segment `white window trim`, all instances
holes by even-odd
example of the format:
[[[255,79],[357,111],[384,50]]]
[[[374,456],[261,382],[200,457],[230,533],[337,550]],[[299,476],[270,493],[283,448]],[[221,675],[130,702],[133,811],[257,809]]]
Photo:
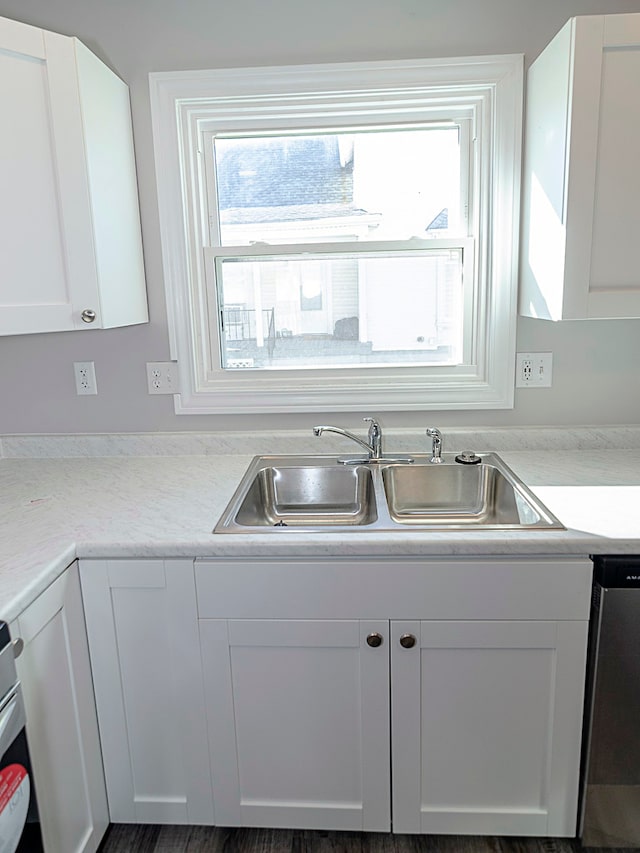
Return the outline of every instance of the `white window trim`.
[[[523,58],[521,54],[465,58],[155,73],[149,74],[163,262],[172,360],[178,360],[180,393],[174,397],[176,413],[193,414],[317,411],[502,409],[513,407],[514,388],[523,76]],[[207,367],[208,332],[201,319],[206,307],[206,269],[201,235],[206,231],[204,193],[199,183],[199,132],[213,117],[224,120],[225,104],[232,104],[237,129],[238,101],[271,109],[274,128],[278,129],[278,102],[286,105],[289,126],[292,102],[300,112],[300,126],[318,125],[317,108],[323,121],[332,123],[331,111],[349,109],[357,122],[369,114],[378,122],[383,108],[395,116],[408,107],[434,110],[439,97],[466,103],[475,98],[481,106],[482,120],[490,123],[492,134],[491,150],[484,149],[480,179],[490,187],[488,209],[482,210],[482,220],[490,225],[490,237],[478,241],[481,250],[474,262],[486,272],[487,300],[478,315],[477,335],[487,343],[477,348],[477,363],[462,367],[396,368],[357,370],[269,371],[213,371]]]

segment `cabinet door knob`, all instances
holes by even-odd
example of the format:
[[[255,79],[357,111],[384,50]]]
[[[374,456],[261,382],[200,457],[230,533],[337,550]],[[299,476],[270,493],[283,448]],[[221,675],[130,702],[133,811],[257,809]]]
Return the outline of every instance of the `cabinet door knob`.
[[[412,634],[403,634],[400,638],[399,642],[402,647],[407,649],[411,648],[415,645],[416,641],[416,637]]]
[[[86,323],[93,323],[96,318],[96,312],[90,309],[84,309],[81,314],[81,319]]]
[[[382,645],[383,641],[383,636],[375,631],[367,636],[366,640],[367,644],[371,647],[376,648]]]
[[[18,638],[13,639],[12,644],[14,658],[18,658],[22,653],[24,649],[24,640],[20,637],[16,637]]]

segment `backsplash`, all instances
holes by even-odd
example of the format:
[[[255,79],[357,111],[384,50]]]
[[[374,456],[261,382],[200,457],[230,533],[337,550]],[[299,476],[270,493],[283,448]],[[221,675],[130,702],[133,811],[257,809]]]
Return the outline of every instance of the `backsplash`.
[[[355,447],[348,439],[328,434],[315,439],[310,426],[308,430],[265,432],[222,432],[200,433],[181,432],[149,433],[7,435],[0,437],[0,458],[46,458],[144,456],[292,454],[339,454]],[[479,428],[441,427],[445,452],[468,450],[480,451],[595,450],[640,448],[640,426],[569,427],[571,428],[547,427]],[[383,432],[386,452],[429,452],[432,443],[423,430],[409,429],[388,429]]]

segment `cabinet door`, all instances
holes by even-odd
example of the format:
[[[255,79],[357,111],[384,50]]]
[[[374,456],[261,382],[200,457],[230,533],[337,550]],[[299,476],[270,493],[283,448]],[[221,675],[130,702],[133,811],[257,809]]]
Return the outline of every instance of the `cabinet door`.
[[[82,561],[81,577],[111,821],[120,822],[211,824],[213,817],[207,743],[192,561],[176,560]]]
[[[221,825],[389,831],[389,668],[388,623],[379,621],[249,620],[201,620],[200,624],[211,753],[216,822]],[[383,639],[379,646],[368,645],[367,636],[378,633]]]
[[[77,40],[0,17],[0,111],[3,120],[0,141],[0,254],[3,274],[0,278],[0,335],[111,327],[147,321],[146,301],[128,93],[127,86]],[[81,315],[85,309],[95,312],[95,320],[88,325]]]
[[[47,853],[95,853],[109,822],[105,788],[77,565],[75,563],[22,613],[13,628],[14,637],[18,631],[26,646],[16,663],[24,694],[27,717],[27,729],[45,845]]]
[[[590,133],[584,142],[595,147],[595,165],[593,170],[594,194],[588,295],[586,316],[601,317],[640,317],[640,245],[638,239],[640,216],[638,201],[640,194],[640,171],[638,167],[637,129],[640,125],[640,14],[604,16],[601,39],[583,59],[596,79],[588,77],[583,91],[580,80],[576,81],[574,97],[576,103],[573,127],[574,135]],[[576,235],[570,248],[576,259],[585,255],[580,235]],[[576,268],[576,279],[583,274],[582,266]],[[593,126],[592,113],[598,116],[597,127]],[[572,180],[579,181],[583,179],[578,173]],[[591,125],[583,125],[590,117]]]
[[[523,315],[552,320],[640,316],[640,247],[637,237],[640,226],[640,172],[637,167],[637,142],[635,130],[640,122],[640,14],[581,16],[570,20],[530,68],[527,85],[520,309]]]
[[[2,199],[0,203],[0,242],[4,273],[0,282],[0,312],[3,334],[73,328],[72,289],[67,262],[66,243],[62,217],[57,145],[62,142],[56,135],[64,130],[54,126],[52,102],[57,99],[63,73],[55,57],[47,56],[43,30],[0,18],[0,108],[3,118],[3,130],[0,136],[0,166],[2,178]]]
[[[394,831],[405,833],[436,833],[548,836],[571,836],[575,835],[587,622],[392,622],[391,668],[392,676],[392,751]],[[402,648],[401,635],[415,636],[413,648]]]

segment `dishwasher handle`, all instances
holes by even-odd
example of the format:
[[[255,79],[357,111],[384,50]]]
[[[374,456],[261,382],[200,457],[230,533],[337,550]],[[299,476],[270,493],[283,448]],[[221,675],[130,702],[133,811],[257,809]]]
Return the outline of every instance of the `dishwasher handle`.
[[[16,737],[25,726],[26,720],[23,700],[20,686],[16,685],[13,691],[3,699],[0,708],[0,758],[2,758],[7,750],[12,744]]]

